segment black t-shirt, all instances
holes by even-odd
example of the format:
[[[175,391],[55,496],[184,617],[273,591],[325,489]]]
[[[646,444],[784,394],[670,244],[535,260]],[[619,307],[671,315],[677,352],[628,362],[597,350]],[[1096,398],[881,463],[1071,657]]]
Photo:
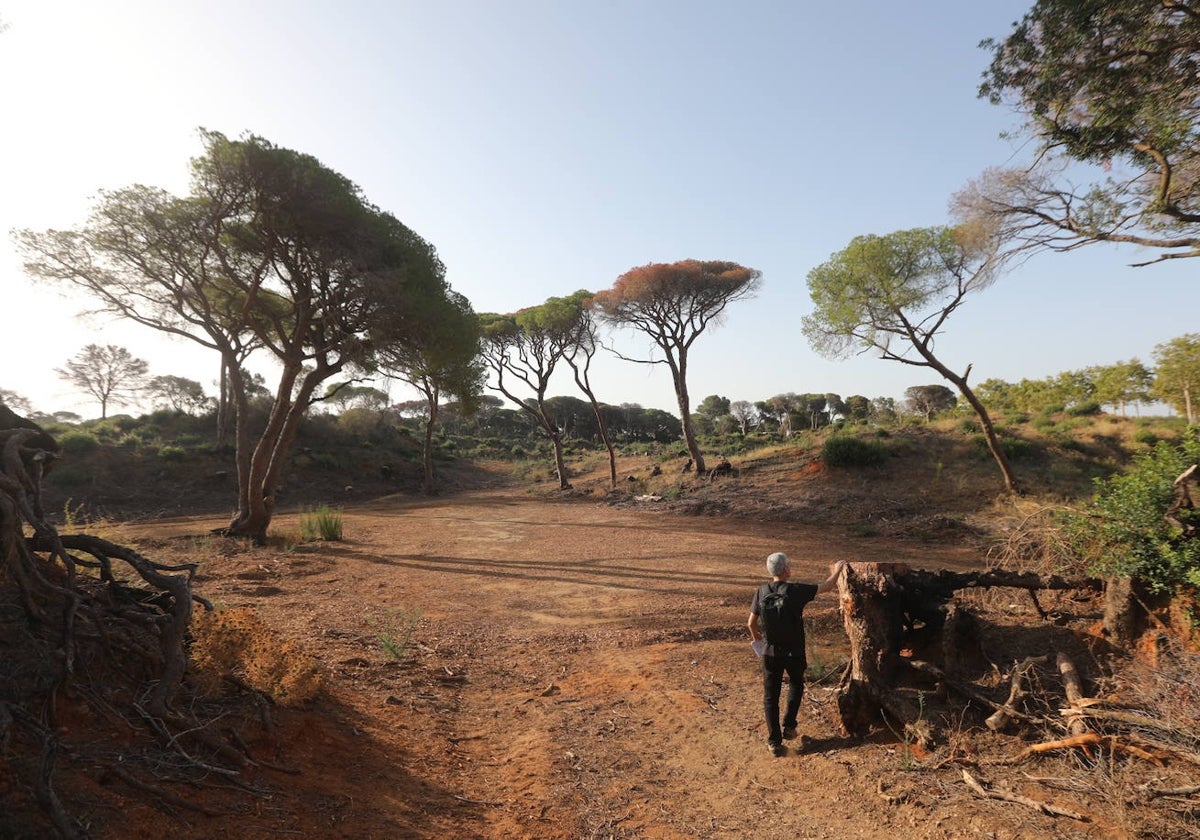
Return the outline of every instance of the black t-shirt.
[[[785,610],[788,620],[784,629],[788,637],[786,642],[779,640],[769,640],[763,655],[771,656],[790,655],[805,661],[805,638],[803,620],[803,610],[806,604],[812,601],[818,593],[818,585],[810,584],[773,581],[756,588],[751,607],[752,614],[761,616],[761,599],[769,592],[783,592],[785,597]]]

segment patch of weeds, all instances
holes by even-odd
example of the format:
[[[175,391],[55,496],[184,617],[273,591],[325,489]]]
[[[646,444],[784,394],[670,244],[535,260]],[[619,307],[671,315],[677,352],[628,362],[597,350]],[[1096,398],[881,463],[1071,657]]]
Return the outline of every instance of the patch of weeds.
[[[421,616],[420,608],[413,608],[408,610],[402,609],[388,610],[382,619],[369,622],[377,634],[380,647],[390,661],[403,662],[408,656],[416,626]]]
[[[343,537],[343,513],[341,508],[334,509],[324,505],[306,510],[300,516],[300,536],[303,541],[321,540],[326,541],[341,541]]]
[[[878,529],[872,525],[861,523],[852,523],[846,527],[847,533],[851,536],[863,538],[874,537],[879,535]]]

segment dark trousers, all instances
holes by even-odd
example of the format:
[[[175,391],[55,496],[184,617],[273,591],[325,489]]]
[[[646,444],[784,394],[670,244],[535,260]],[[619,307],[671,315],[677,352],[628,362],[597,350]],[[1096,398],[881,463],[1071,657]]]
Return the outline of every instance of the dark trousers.
[[[764,655],[762,661],[764,711],[768,729],[768,742],[773,743],[782,743],[782,728],[794,728],[797,724],[798,712],[803,695],[804,677],[806,663],[804,657]],[[781,728],[779,703],[782,690],[783,677],[786,672],[788,679],[788,687],[787,700]]]

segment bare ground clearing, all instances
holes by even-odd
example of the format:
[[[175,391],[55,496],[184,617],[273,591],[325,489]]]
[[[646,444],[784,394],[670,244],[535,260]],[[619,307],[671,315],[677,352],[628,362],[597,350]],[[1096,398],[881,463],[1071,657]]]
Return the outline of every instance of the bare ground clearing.
[[[254,791],[196,790],[214,817],[183,811],[165,815],[131,792],[119,814],[96,807],[97,837],[198,837],[479,838],[890,838],[1082,838],[1128,836],[1110,817],[1100,788],[1051,789],[1030,776],[1058,776],[1055,768],[985,768],[985,778],[1092,815],[1090,822],[1054,817],[1011,804],[979,799],[963,784],[959,767],[914,754],[886,729],[867,741],[840,738],[830,691],[846,648],[834,597],[809,607],[812,677],[833,668],[831,677],[809,685],[799,729],[813,741],[809,754],[772,758],[765,749],[759,675],[744,626],[752,587],[762,580],[764,555],[782,548],[797,560],[800,579],[819,579],[832,560],[905,562],[920,568],[973,569],[983,565],[978,552],[959,544],[930,544],[880,537],[847,539],[845,529],[667,514],[654,508],[620,509],[591,500],[555,501],[516,489],[487,489],[430,501],[393,497],[345,508],[345,541],[270,550],[226,545],[219,559],[207,533],[220,519],[188,518],[118,526],[115,536],[180,560],[204,558],[196,591],[225,608],[251,605],[282,638],[298,643],[325,671],[326,691],[301,709],[277,708],[255,738],[245,732],[251,755],[269,763],[244,774]],[[421,612],[403,661],[387,657],[380,638],[402,635],[403,617]],[[957,737],[971,749],[1017,752],[1019,738],[964,733]],[[298,530],[294,517],[280,516],[275,531]]]

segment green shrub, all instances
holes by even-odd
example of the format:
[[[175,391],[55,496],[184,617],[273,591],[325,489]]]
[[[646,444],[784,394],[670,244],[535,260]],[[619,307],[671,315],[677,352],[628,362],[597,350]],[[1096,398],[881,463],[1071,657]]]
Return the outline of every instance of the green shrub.
[[[1161,441],[1150,451],[1137,456],[1127,472],[1096,482],[1097,492],[1092,502],[1082,511],[1063,515],[1064,531],[1069,544],[1095,575],[1102,576],[1126,576],[1138,578],[1154,593],[1172,592],[1184,583],[1200,587],[1200,540],[1186,538],[1177,527],[1164,521],[1164,514],[1174,500],[1174,480],[1190,466],[1200,462],[1200,441],[1192,434],[1176,446]],[[1183,510],[1176,513],[1185,525],[1200,526],[1200,511]]]
[[[1006,437],[999,440],[1001,450],[1008,460],[1027,460],[1039,454],[1040,449],[1036,443],[1022,438]]]
[[[836,436],[826,440],[821,449],[821,456],[829,466],[837,467],[856,466],[867,466],[882,463],[888,456],[888,448],[879,441],[868,441],[854,437]]]
[[[1096,416],[1101,414],[1101,407],[1099,403],[1093,402],[1086,402],[1072,406],[1066,410],[1067,414],[1074,417],[1091,416]]]
[[[169,445],[160,447],[158,451],[158,457],[163,460],[170,461],[181,461],[185,459],[187,455],[186,449],[180,446]]]
[[[1160,441],[1159,436],[1152,430],[1143,428],[1138,430],[1133,436],[1133,440],[1137,443],[1147,445],[1152,447]]]
[[[313,467],[319,469],[333,471],[341,469],[341,464],[337,456],[331,453],[325,452],[316,452],[311,457],[311,462]]]
[[[65,433],[58,438],[58,442],[63,452],[72,455],[82,455],[96,451],[101,445],[99,440],[92,433],[81,431],[71,431]]]
[[[307,510],[301,515],[300,522],[301,538],[306,541],[320,540],[327,541],[340,541],[343,537],[343,514],[342,509],[335,509],[322,505],[316,508]]]

